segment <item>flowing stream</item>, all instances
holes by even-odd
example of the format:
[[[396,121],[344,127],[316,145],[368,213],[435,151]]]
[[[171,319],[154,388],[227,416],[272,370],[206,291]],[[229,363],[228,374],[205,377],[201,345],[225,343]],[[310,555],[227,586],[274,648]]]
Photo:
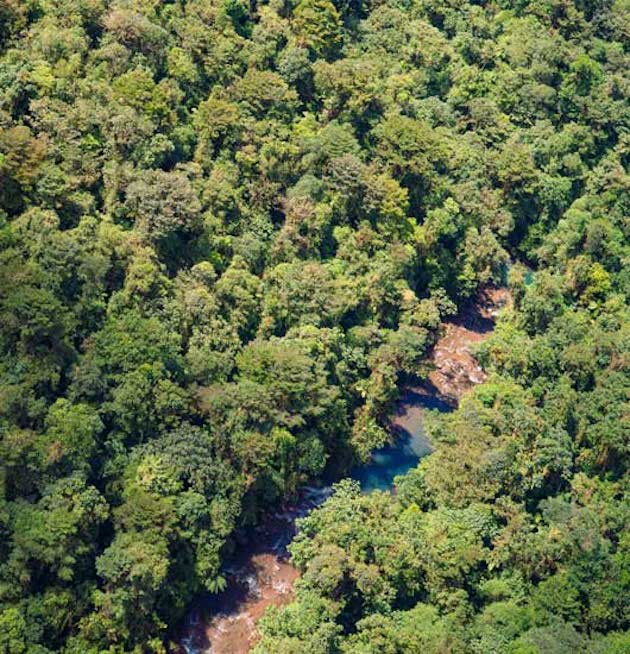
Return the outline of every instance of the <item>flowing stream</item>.
[[[217,594],[198,598],[191,608],[178,651],[187,654],[248,654],[256,639],[256,623],[268,606],[285,604],[293,598],[293,585],[299,574],[289,561],[287,548],[296,533],[296,520],[324,502],[332,493],[330,486],[318,487],[304,487],[296,503],[284,507],[261,525],[241,544],[226,571],[227,589]],[[486,290],[454,320],[443,325],[443,332],[432,352],[434,369],[422,384],[406,386],[402,391],[395,413],[391,417],[392,442],[372,453],[371,461],[350,471],[350,476],[359,481],[364,492],[392,489],[395,477],[415,467],[421,458],[431,452],[431,445],[424,431],[424,417],[427,410],[451,411],[466,390],[485,380],[485,374],[471,354],[470,347],[490,334],[499,309],[511,300],[506,290],[493,288]]]

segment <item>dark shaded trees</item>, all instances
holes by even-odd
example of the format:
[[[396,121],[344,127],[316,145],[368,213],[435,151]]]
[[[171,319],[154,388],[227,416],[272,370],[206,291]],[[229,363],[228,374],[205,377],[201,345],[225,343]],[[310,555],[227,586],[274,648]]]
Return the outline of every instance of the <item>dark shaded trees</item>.
[[[232,548],[233,533],[328,467],[340,474],[387,439],[386,419],[402,376],[421,374],[442,319],[487,284],[503,282],[509,262],[521,258],[537,270],[512,265],[509,275],[515,306],[479,354],[492,380],[463,403],[460,412],[433,427],[437,452],[399,484],[398,498],[362,498],[344,486],[327,509],[309,519],[316,545],[295,544],[306,587],[296,604],[267,621],[261,647],[286,652],[453,651],[624,651],[627,539],[624,529],[628,446],[626,400],[628,155],[627,14],[624,3],[571,1],[366,3],[319,0],[261,4],[227,1],[0,0],[0,649],[14,654],[162,652],[192,593],[222,587],[221,556]],[[346,515],[354,531],[349,555],[338,532]]]

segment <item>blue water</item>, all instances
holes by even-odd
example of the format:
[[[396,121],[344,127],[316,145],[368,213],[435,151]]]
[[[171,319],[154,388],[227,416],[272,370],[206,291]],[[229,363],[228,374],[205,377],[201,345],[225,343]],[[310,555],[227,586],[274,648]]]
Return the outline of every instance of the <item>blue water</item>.
[[[395,477],[403,474],[416,467],[420,459],[432,451],[432,446],[424,431],[424,418],[427,408],[444,412],[452,410],[451,405],[421,388],[407,388],[400,399],[397,412],[392,421],[393,440],[373,453],[369,463],[355,467],[349,475],[359,482],[363,491],[368,492],[375,490],[388,490],[392,488]]]
[[[239,547],[231,562],[230,568],[224,567],[229,584],[226,590],[217,594],[202,594],[192,602],[180,641],[186,654],[200,654],[208,651],[206,627],[212,616],[221,613],[231,616],[238,616],[243,599],[249,591],[249,584],[246,589],[242,579],[258,579],[256,569],[252,562],[254,554],[271,553],[285,558],[287,554],[287,546],[295,536],[296,520],[323,503],[332,491],[331,486],[304,488],[299,502],[273,515],[253,531],[255,536]],[[421,458],[431,452],[432,448],[424,430],[424,419],[427,409],[449,411],[453,408],[446,402],[436,397],[435,390],[419,388],[405,388],[392,419],[392,442],[374,452],[370,462],[351,471],[351,476],[360,482],[363,491],[367,493],[376,490],[392,490],[395,476],[401,475],[415,467]]]

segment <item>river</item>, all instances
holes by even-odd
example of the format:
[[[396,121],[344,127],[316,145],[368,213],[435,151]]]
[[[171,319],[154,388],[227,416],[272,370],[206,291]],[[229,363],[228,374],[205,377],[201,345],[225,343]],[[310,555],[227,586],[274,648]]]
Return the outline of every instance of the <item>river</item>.
[[[332,492],[329,486],[303,488],[296,503],[285,507],[258,527],[241,546],[225,572],[228,583],[226,590],[219,594],[198,598],[191,607],[179,650],[188,654],[248,654],[256,638],[256,623],[268,606],[285,604],[292,599],[293,585],[300,573],[290,564],[287,548],[296,533],[296,520],[324,502]],[[392,489],[395,477],[413,469],[422,457],[430,453],[432,448],[424,429],[424,419],[427,410],[451,411],[466,390],[485,380],[486,376],[471,353],[471,346],[482,340],[491,332],[497,312],[510,300],[507,290],[494,288],[485,290],[453,320],[444,324],[442,333],[432,352],[433,369],[426,380],[403,387],[395,412],[391,417],[392,442],[374,452],[369,463],[351,470],[350,476],[359,482],[364,492]]]

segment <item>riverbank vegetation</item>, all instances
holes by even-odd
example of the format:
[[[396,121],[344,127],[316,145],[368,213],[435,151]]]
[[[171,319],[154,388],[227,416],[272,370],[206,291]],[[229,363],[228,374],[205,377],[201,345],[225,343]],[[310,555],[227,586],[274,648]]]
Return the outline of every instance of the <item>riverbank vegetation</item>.
[[[437,451],[399,483],[398,494],[363,497],[348,483],[306,521],[292,551],[302,574],[296,603],[266,619],[258,651],[363,654],[382,652],[621,652],[628,647],[628,417],[627,413],[628,9],[626,0],[369,1],[115,0],[0,0],[0,651],[9,654],[163,653],[194,594],[222,589],[221,562],[233,545],[233,534],[326,469],[338,475],[387,440],[386,420],[400,377],[425,374],[427,356],[442,321],[487,284],[502,282],[511,259],[536,267],[535,277],[518,264],[509,273],[516,304],[478,354],[492,378],[431,429]]]
[[[479,355],[492,377],[464,397],[457,412],[435,416],[430,431],[436,450],[413,471],[398,479],[396,496],[378,492],[363,496],[356,482],[342,481],[331,500],[301,521],[299,534],[289,549],[302,575],[297,584],[297,600],[287,608],[274,611],[261,622],[263,638],[255,652],[373,654],[464,652],[525,654],[578,652],[615,654],[630,651],[630,583],[627,572],[630,565],[628,466],[630,462],[628,400],[630,388],[627,366],[628,314],[624,300],[613,292],[596,308],[567,301],[574,293],[573,262],[564,262],[552,273],[540,275],[529,288],[516,280],[517,308],[503,317],[495,333],[481,345]],[[532,311],[544,316],[544,327],[533,327]]]

